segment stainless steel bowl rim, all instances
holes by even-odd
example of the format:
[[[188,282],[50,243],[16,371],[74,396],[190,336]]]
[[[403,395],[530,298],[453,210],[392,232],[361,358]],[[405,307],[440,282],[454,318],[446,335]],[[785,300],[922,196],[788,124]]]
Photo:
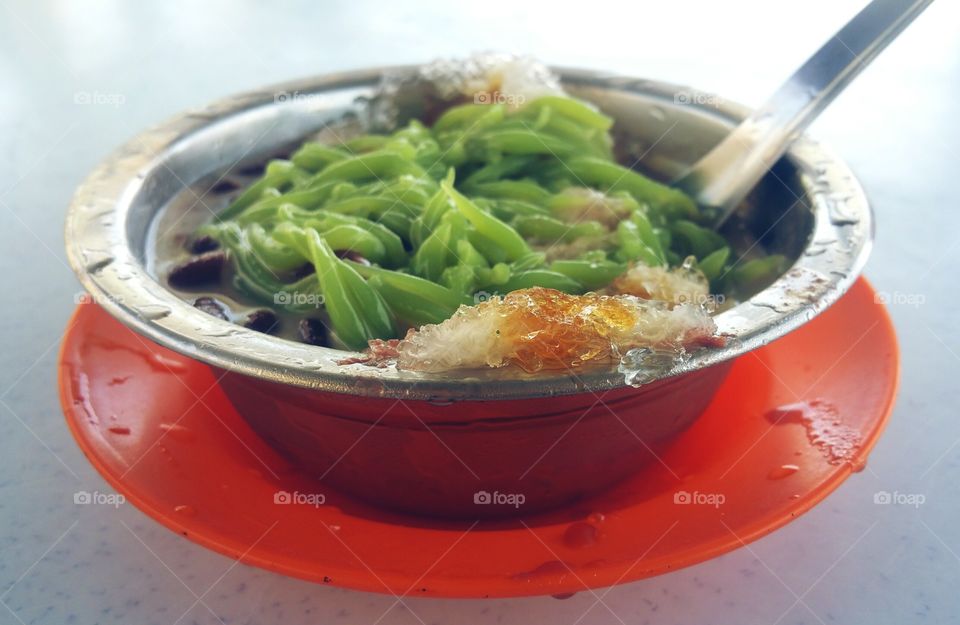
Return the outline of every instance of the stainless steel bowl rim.
[[[513,367],[428,374],[341,363],[350,353],[283,340],[217,319],[186,303],[151,276],[128,244],[127,226],[133,203],[151,172],[166,166],[164,157],[176,152],[181,142],[215,123],[265,107],[279,106],[277,94],[315,94],[348,87],[374,88],[385,74],[401,75],[417,71],[415,66],[366,69],[280,84],[223,99],[199,110],[187,111],[135,137],[102,161],[76,191],[68,211],[65,228],[67,259],[94,301],[137,333],[166,347],[219,368],[283,384],[361,396],[434,401],[501,400],[584,393],[601,394],[627,386],[615,363],[590,364],[571,370],[525,374]],[[803,254],[783,277],[755,296],[715,316],[720,333],[731,337],[724,347],[698,350],[668,373],[669,377],[716,364],[749,352],[803,325],[840,298],[859,276],[873,243],[873,215],[866,195],[849,168],[830,151],[804,135],[795,142],[787,156],[800,172],[815,219],[814,231]],[[555,68],[563,83],[639,92],[671,104],[682,93],[685,106],[701,107],[736,123],[748,111],[745,107],[697,90],[663,82],[625,77],[587,70]]]

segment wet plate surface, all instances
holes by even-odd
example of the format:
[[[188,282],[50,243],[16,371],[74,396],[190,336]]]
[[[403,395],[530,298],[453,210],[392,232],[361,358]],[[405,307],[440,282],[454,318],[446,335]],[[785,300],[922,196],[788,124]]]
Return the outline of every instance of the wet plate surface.
[[[610,491],[555,513],[518,518],[498,523],[446,523],[389,514],[358,503],[297,472],[254,434],[228,403],[210,369],[149,342],[128,330],[93,304],[80,306],[61,355],[61,397],[67,420],[84,453],[109,482],[145,513],[194,541],[248,564],[323,583],[372,591],[458,597],[477,596],[563,595],[655,575],[719,555],[776,529],[815,505],[864,464],[889,415],[897,384],[898,353],[892,325],[868,284],[861,279],[841,301],[809,324],[770,345],[741,357],[706,413],[653,466]]]

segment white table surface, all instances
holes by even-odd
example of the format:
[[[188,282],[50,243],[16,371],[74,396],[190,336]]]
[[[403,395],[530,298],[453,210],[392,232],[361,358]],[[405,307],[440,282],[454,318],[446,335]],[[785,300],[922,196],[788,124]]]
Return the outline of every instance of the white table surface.
[[[316,623],[529,624],[617,623],[846,624],[949,623],[960,619],[960,415],[957,408],[960,337],[955,309],[960,220],[956,189],[960,174],[960,5],[954,0],[938,1],[849,88],[810,130],[848,160],[868,190],[878,214],[877,245],[866,272],[876,288],[902,303],[891,305],[902,349],[902,385],[895,413],[865,472],[854,476],[818,507],[781,530],[731,554],[664,576],[626,585],[569,599],[469,600],[406,600],[314,585],[234,563],[167,531],[131,506],[76,506],[71,495],[77,490],[110,490],[77,449],[61,417],[55,384],[57,347],[79,287],[65,263],[61,232],[65,208],[75,186],[109,150],[145,126],[223,95],[290,78],[362,66],[421,61],[491,49],[531,53],[550,63],[604,69],[688,84],[754,105],[861,5],[847,1],[621,3],[595,0],[568,11],[561,3],[490,0],[485,2],[229,2],[1,1],[0,8],[0,265],[4,311],[0,334],[0,624]],[[874,505],[873,494],[881,490],[924,495],[920,507]]]

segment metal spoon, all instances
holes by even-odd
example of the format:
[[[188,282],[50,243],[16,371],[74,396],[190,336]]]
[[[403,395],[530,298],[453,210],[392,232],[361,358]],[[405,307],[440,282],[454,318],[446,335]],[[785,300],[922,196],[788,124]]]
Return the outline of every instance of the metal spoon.
[[[800,67],[761,107],[757,109],[716,146],[672,183],[689,194],[714,217],[713,226],[718,229],[769,169],[784,153],[792,142],[874,58],[934,0],[873,0]]]

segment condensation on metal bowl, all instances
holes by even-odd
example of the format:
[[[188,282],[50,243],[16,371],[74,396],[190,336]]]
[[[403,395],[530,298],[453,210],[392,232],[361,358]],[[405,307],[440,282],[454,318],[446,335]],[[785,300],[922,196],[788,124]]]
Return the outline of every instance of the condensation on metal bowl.
[[[437,94],[418,67],[396,67],[337,74],[278,85],[229,98],[179,116],[137,136],[104,160],[75,193],[65,226],[68,259],[88,292],[111,314],[136,331],[173,350],[224,369],[283,384],[353,395],[441,401],[515,399],[609,390],[626,385],[617,363],[583,366],[574,371],[527,374],[513,368],[426,374],[337,363],[349,355],[343,351],[292,342],[244,328],[201,312],[166,288],[149,269],[151,227],[167,205],[188,188],[282,152],[333,122],[351,119],[368,127],[383,124],[382,77],[393,76],[388,117],[406,118],[419,115]],[[853,284],[864,264],[874,236],[872,213],[862,188],[843,162],[807,137],[800,138],[739,211],[734,226],[750,232],[768,252],[787,255],[793,266],[772,285],[714,317],[720,332],[730,337],[724,347],[698,350],[664,370],[660,377],[673,376],[726,361],[765,344],[801,326],[838,299]],[[591,102],[615,119],[618,143],[640,158],[639,168],[663,180],[671,177],[718,142],[747,110],[716,96],[676,85],[571,69],[556,69],[565,90]]]

